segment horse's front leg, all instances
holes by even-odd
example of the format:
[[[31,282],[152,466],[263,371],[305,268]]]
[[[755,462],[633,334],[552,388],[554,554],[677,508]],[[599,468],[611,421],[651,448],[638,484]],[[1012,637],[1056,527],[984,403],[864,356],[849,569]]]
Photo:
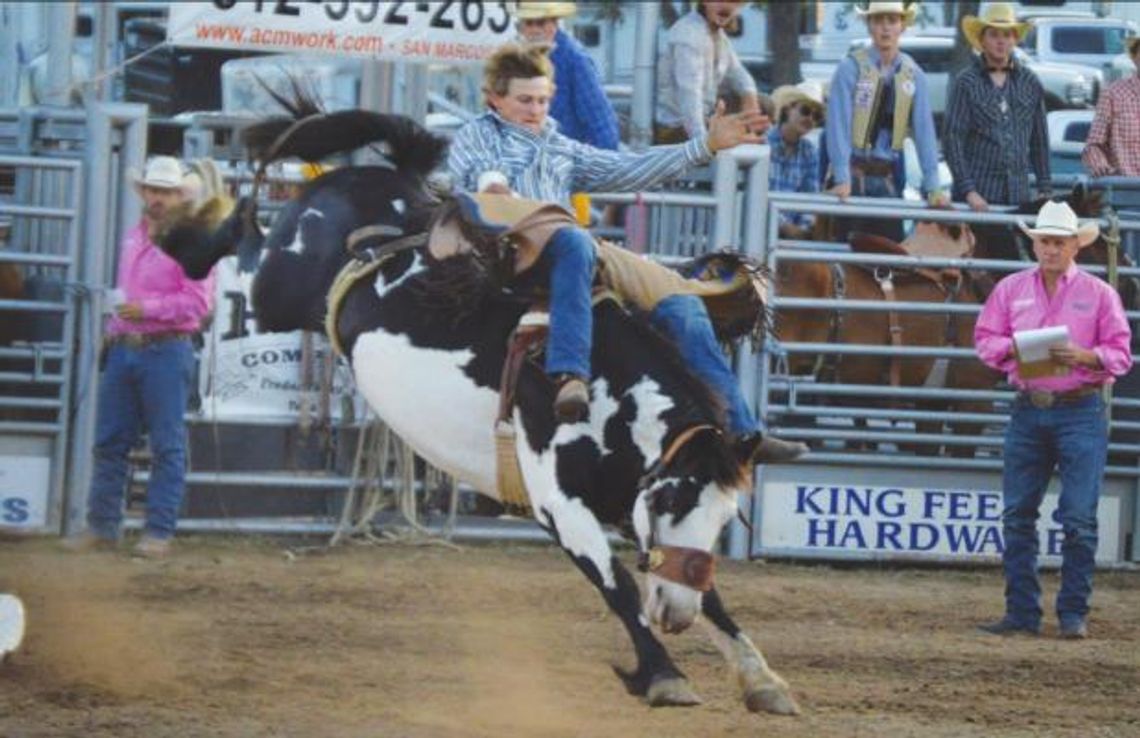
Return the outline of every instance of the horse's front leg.
[[[600,592],[609,608],[620,618],[632,641],[636,652],[637,668],[630,673],[614,665],[615,672],[621,677],[630,693],[644,697],[651,706],[683,706],[699,704],[701,700],[689,685],[685,676],[674,663],[661,642],[655,637],[642,610],[639,590],[633,576],[614,556],[601,525],[591,513],[576,500],[560,503],[546,503],[536,512],[536,516],[576,565]]]
[[[775,672],[770,669],[764,657],[748,636],[734,623],[725,610],[717,591],[714,587],[702,596],[702,621],[707,629],[713,642],[724,655],[735,675],[747,708],[753,712],[764,711],[777,714],[790,715],[799,714],[800,710],[791,693],[788,684]]]

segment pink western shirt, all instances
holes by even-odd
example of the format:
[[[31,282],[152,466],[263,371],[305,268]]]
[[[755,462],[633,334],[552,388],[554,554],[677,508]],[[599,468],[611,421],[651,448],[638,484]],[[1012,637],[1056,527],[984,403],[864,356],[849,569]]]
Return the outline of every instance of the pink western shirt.
[[[1000,281],[984,305],[975,327],[975,347],[978,356],[985,364],[1006,373],[1011,384],[1019,388],[1061,392],[1089,385],[1108,383],[1128,372],[1132,365],[1130,344],[1131,332],[1119,295],[1105,282],[1073,265],[1060,278],[1053,298],[1047,296],[1040,269],[1036,267],[1013,274]],[[1071,343],[1095,351],[1103,368],[1098,370],[1077,366],[1067,375],[1023,380],[1018,376],[1016,361],[1009,357],[1013,332],[1062,325],[1068,326]]]
[[[203,319],[212,311],[215,277],[213,271],[205,280],[195,281],[187,277],[180,265],[151,242],[144,222],[129,230],[124,239],[118,272],[117,285],[124,293],[126,302],[140,304],[143,315],[142,321],[127,321],[113,314],[106,327],[106,335],[117,335],[129,333],[153,333],[175,331],[190,333],[200,331]]]

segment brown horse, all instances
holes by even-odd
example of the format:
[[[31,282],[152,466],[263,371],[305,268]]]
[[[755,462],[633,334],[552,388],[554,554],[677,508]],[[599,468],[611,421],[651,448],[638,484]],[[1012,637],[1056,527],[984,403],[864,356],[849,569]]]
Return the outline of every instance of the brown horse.
[[[955,304],[981,304],[993,282],[984,272],[945,270],[915,270],[817,262],[782,261],[778,268],[778,295],[786,297]],[[916,347],[973,347],[974,314],[919,313],[900,311],[849,311],[822,309],[785,309],[777,311],[776,332],[781,341]],[[797,354],[789,358],[790,373],[815,375],[821,380],[844,384],[909,387],[944,387],[956,389],[991,388],[999,377],[976,361],[952,364],[932,358],[875,356]],[[920,224],[916,229],[925,242],[922,254],[970,255],[973,248],[973,234],[967,227]],[[885,240],[856,234],[852,239],[854,251],[904,254],[908,252]],[[990,403],[958,402],[957,409],[979,412],[988,411]],[[907,404],[916,409],[945,409],[950,403],[924,401]],[[941,423],[916,423],[919,433],[941,432]],[[954,424],[955,433],[979,433],[980,427]],[[956,446],[950,451],[971,456],[974,450]],[[941,450],[924,444],[918,449],[924,453],[937,453]],[[856,427],[866,428],[866,420],[856,419]]]

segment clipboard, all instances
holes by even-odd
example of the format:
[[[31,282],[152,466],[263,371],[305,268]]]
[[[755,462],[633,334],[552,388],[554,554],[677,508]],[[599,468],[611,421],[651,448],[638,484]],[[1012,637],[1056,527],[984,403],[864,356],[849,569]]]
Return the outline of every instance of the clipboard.
[[[1062,325],[1015,332],[1013,338],[1019,378],[1026,379],[1065,376],[1071,373],[1071,367],[1056,363],[1050,358],[1050,349],[1055,346],[1063,347],[1069,344],[1069,332],[1067,326]]]

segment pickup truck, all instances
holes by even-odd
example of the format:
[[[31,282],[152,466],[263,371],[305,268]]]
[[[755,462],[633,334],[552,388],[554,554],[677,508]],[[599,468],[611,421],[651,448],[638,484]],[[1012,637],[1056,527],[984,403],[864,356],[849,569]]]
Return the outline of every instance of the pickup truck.
[[[1033,17],[1033,27],[1019,45],[1035,63],[1059,63],[1077,66],[1096,83],[1092,103],[1103,86],[1127,73],[1128,61],[1121,61],[1121,55],[1125,53],[1124,39],[1137,32],[1135,24],[1127,20],[1110,18],[1052,17]]]

